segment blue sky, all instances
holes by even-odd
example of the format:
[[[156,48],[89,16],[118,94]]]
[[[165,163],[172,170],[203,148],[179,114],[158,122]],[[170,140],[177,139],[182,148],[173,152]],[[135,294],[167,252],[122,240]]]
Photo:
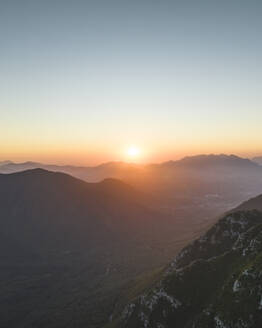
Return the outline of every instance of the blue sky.
[[[22,160],[26,159],[59,162],[95,163],[102,161],[120,159],[127,146],[133,143],[145,151],[144,161],[157,161],[202,152],[234,152],[241,155],[250,156],[262,153],[262,135],[261,131],[262,113],[262,72],[261,63],[262,1],[166,1],[151,1],[147,0],[119,1],[50,0],[40,1],[9,0],[0,2],[0,39],[1,43],[0,62],[0,106],[1,116],[0,137],[1,157]]]

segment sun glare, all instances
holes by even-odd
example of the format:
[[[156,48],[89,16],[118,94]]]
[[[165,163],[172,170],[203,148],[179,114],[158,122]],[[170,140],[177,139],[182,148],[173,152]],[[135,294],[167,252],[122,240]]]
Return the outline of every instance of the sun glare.
[[[129,158],[134,158],[132,159],[139,157],[140,153],[140,149],[134,146],[132,146],[127,149],[127,154]]]

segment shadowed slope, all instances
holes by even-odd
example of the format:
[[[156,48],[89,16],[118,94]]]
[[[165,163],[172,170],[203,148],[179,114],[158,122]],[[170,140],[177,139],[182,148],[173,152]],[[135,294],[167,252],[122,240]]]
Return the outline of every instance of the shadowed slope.
[[[109,327],[134,328],[169,328],[173,327],[186,328],[190,327],[201,328],[236,327],[256,328],[262,326],[262,286],[261,282],[262,268],[262,212],[255,210],[250,211],[246,210],[256,206],[260,209],[262,205],[262,195],[255,199],[255,203],[253,199],[241,205],[238,210],[227,214],[222,218],[204,235],[183,249],[170,264],[164,270],[152,288],[152,281],[148,280],[148,288],[144,287],[144,293],[136,298],[122,310],[120,315]]]
[[[123,283],[130,277],[159,263],[161,257],[152,251],[155,237],[161,236],[161,224],[159,215],[148,207],[148,197],[120,181],[108,179],[99,183],[87,183],[62,173],[49,172],[41,169],[35,169],[12,174],[0,175],[0,285],[1,291],[0,306],[0,327],[17,327],[18,322],[20,327],[100,327],[112,310],[112,300],[117,294]]]

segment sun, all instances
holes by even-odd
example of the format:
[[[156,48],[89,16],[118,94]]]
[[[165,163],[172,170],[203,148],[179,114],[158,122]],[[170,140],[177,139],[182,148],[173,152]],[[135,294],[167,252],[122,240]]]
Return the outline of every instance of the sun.
[[[139,157],[140,153],[140,149],[138,147],[134,146],[130,146],[127,150],[127,153],[128,157],[134,159]]]

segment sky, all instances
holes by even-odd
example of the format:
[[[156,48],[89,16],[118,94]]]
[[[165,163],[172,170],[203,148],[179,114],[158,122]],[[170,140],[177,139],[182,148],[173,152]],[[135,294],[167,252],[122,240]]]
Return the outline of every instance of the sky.
[[[31,160],[56,163],[95,164],[111,160],[125,160],[129,146],[140,148],[140,157],[136,159],[145,162],[157,162],[200,153],[234,153],[245,157],[262,155],[262,44],[261,40],[262,24],[262,1],[258,0],[193,0],[129,0],[116,1],[112,0],[2,0],[0,5],[0,158],[18,161]]]

